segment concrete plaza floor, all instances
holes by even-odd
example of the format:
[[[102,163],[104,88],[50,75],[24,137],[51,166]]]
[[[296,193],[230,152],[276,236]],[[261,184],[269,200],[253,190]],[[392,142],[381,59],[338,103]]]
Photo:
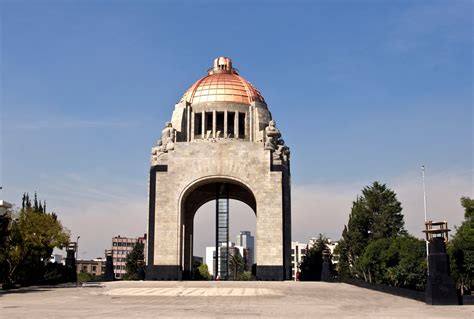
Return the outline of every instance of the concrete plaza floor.
[[[428,306],[420,302],[345,284],[314,282],[112,282],[77,287],[73,286],[55,287],[35,287],[7,292],[0,292],[0,318],[172,318],[179,317],[194,318],[198,317],[223,318],[250,318],[254,317],[275,318],[339,318],[343,317],[376,318],[474,318],[474,306]]]

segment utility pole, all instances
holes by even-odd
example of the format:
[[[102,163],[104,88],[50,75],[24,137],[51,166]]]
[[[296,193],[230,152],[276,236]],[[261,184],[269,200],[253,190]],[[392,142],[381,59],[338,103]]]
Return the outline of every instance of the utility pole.
[[[425,167],[426,166],[422,165],[422,173],[423,191],[424,211],[425,226],[427,221],[427,203],[426,196],[425,177]],[[427,239],[425,240],[426,244],[426,254],[427,268],[427,272],[429,276],[429,267],[428,263],[429,261],[428,257],[429,253],[429,244]]]
[[[79,253],[78,255],[79,249],[79,242],[80,236],[77,236],[76,243],[76,262],[78,261]]]

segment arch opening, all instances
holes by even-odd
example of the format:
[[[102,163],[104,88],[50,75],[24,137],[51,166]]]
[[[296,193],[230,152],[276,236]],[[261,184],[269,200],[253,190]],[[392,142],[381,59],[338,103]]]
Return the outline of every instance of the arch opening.
[[[195,217],[197,212],[202,208],[208,211],[206,231],[209,243],[209,233],[215,238],[211,247],[218,247],[218,262],[214,256],[213,266],[208,265],[214,278],[220,274],[221,264],[216,265],[223,260],[228,269],[229,262],[226,257],[222,259],[221,247],[222,241],[226,243],[226,253],[233,257],[236,252],[245,257],[244,261],[247,262],[245,270],[250,271],[255,259],[255,248],[253,248],[251,254],[242,247],[235,245],[232,246],[227,243],[232,242],[232,236],[238,235],[238,233],[229,233],[229,225],[227,225],[227,240],[222,240],[222,229],[217,230],[216,226],[221,225],[222,221],[216,221],[221,212],[218,212],[218,189],[224,185],[226,186],[228,193],[227,199],[231,209],[240,208],[233,213],[227,212],[232,216],[238,216],[239,211],[253,212],[255,217],[257,213],[256,200],[251,190],[241,182],[227,178],[214,178],[202,181],[191,186],[183,193],[181,204],[181,256],[180,261],[183,279],[193,279],[193,256],[195,235]],[[256,218],[253,218],[252,227],[246,227],[247,229],[239,229],[239,231],[256,230]],[[216,237],[219,232],[221,244],[218,244],[218,238]],[[203,255],[203,263],[207,263]],[[234,226],[230,232],[235,232]],[[212,214],[214,218],[209,218]],[[209,220],[214,221],[209,224]]]

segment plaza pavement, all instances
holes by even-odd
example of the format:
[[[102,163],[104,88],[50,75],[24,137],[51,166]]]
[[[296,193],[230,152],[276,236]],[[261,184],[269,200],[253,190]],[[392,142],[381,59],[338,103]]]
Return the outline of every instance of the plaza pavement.
[[[34,287],[0,293],[0,318],[152,318],[251,318],[255,317],[270,318],[438,318],[474,318],[474,306],[428,306],[420,302],[345,284],[316,282],[111,282],[108,283],[89,284],[83,287],[68,286],[54,287]]]

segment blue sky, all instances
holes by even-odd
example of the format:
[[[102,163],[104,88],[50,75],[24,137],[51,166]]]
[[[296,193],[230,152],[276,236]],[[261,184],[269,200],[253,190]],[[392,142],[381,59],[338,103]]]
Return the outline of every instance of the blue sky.
[[[145,230],[149,150],[159,136],[164,122],[170,118],[174,105],[189,86],[204,74],[215,56],[228,55],[242,74],[262,92],[276,121],[292,151],[292,191],[303,199],[293,205],[293,233],[300,241],[321,231],[338,237],[352,201],[363,186],[375,180],[405,187],[402,192],[419,183],[419,166],[425,163],[432,183],[427,186],[452,199],[442,212],[445,202],[433,203],[433,213],[458,222],[462,216],[457,199],[462,195],[472,195],[473,138],[473,37],[472,2],[468,1],[185,1],[3,1],[1,5],[1,181],[4,199],[19,203],[23,191],[38,192],[60,216],[73,235],[91,233],[84,243],[91,255],[104,250],[112,233],[138,234]],[[337,210],[342,217],[337,224],[326,223],[327,209]],[[113,223],[107,228],[92,228],[106,233],[94,236],[87,223]],[[419,187],[405,197],[418,210]],[[321,202],[302,205],[304,198],[323,194]],[[303,225],[301,216],[312,219],[312,227],[303,231]],[[333,206],[334,199],[346,193],[339,206]],[[456,178],[449,187],[446,179]]]

